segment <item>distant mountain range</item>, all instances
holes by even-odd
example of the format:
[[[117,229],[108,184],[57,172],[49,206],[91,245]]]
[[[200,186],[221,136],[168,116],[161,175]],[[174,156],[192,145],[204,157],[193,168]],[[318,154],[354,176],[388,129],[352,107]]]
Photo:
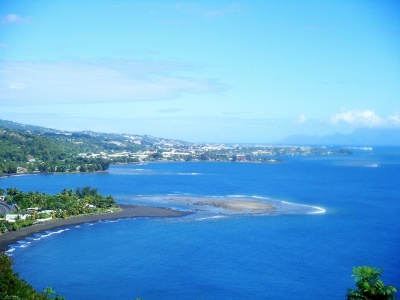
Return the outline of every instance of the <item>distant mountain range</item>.
[[[139,144],[152,146],[161,142],[182,145],[190,145],[194,143],[171,139],[164,138],[160,138],[148,135],[123,134],[113,133],[105,133],[89,131],[71,131],[61,130],[32,125],[17,123],[12,121],[4,120],[0,119],[0,127],[7,129],[23,131],[24,132],[29,132],[38,133],[45,136],[58,136],[56,137],[66,136],[74,138],[85,138],[90,139],[89,143],[92,143],[93,139],[99,140],[102,143],[112,141],[117,141],[123,143],[125,143],[128,137],[131,141],[136,139],[142,143]],[[121,146],[126,147],[126,144]],[[119,150],[124,149],[120,147]]]
[[[400,129],[384,128],[360,128],[349,134],[336,133],[336,134],[324,136],[295,135],[287,137],[277,142],[277,143],[281,144],[304,145],[332,145],[355,146],[400,146]]]
[[[2,120],[0,118],[0,127],[16,130],[28,131],[44,133],[45,132],[54,132],[52,133],[62,132],[59,130],[53,129],[37,126],[33,125],[29,125],[13,122],[14,121]]]

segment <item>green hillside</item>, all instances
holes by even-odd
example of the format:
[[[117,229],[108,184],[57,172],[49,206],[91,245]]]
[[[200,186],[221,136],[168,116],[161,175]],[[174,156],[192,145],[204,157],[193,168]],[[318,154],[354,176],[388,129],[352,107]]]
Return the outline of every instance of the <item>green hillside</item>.
[[[0,174],[28,173],[37,172],[90,172],[107,170],[110,163],[124,163],[137,162],[139,158],[132,153],[157,151],[158,145],[171,143],[177,146],[186,146],[190,144],[185,142],[158,138],[150,136],[145,136],[108,133],[100,133],[88,131],[76,132],[70,132],[30,125],[21,124],[10,121],[0,120]]]
[[[0,161],[0,173],[10,174],[20,172],[73,172],[81,169],[85,170],[98,171],[107,169],[109,162],[102,159],[93,159],[89,160],[78,156],[81,151],[93,149],[96,145],[91,145],[77,144],[73,139],[69,139],[65,136],[49,136],[39,133],[24,132],[19,130],[13,130],[0,127]]]

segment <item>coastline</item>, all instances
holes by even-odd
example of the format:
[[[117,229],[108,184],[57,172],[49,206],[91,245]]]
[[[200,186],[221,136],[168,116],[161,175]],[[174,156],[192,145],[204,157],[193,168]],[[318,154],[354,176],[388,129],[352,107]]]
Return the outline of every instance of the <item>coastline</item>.
[[[42,232],[49,230],[87,223],[109,220],[128,218],[147,217],[158,217],[162,218],[179,217],[185,216],[190,214],[193,212],[185,211],[179,211],[168,208],[134,205],[125,205],[121,204],[120,206],[121,210],[116,212],[96,214],[90,215],[78,216],[66,219],[60,219],[40,224],[37,224],[19,229],[15,231],[6,232],[0,235],[0,252],[3,252],[7,250],[9,245],[16,243],[16,242],[36,233]]]
[[[204,160],[206,161],[198,160],[185,161],[177,160],[154,160],[139,162],[117,162],[109,165],[111,166],[132,165],[148,164],[155,163],[248,163],[253,164],[251,163],[260,164],[258,163],[273,164],[284,163],[284,161],[280,159],[272,159],[265,161],[233,161],[225,160],[221,161],[211,160]],[[86,174],[107,174],[109,171],[109,167],[105,170],[100,171],[82,172],[78,171],[66,172],[33,172],[11,173],[0,173],[0,178],[4,178],[21,176],[38,175],[63,175]]]
[[[21,176],[40,175],[65,175],[84,174],[106,174],[108,173],[108,169],[106,170],[101,171],[83,172],[76,171],[72,172],[31,172],[11,173],[2,173],[0,174],[0,178],[4,178]]]

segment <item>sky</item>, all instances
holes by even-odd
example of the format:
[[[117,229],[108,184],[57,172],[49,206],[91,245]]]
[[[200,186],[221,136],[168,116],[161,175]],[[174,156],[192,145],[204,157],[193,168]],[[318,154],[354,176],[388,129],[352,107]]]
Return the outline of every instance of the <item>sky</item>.
[[[350,133],[358,128],[371,127],[400,128],[400,1],[344,0],[329,1],[259,0],[220,1],[118,0],[36,0],[0,0],[0,119],[70,131],[90,130],[100,132],[139,134],[197,142],[222,143],[271,143],[291,135],[328,135],[336,133]]]

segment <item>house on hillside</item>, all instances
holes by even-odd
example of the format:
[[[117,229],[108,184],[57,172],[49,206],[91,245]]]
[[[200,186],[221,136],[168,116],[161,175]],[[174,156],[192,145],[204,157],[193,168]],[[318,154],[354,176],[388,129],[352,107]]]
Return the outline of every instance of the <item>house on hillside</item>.
[[[16,222],[16,221],[19,217],[21,220],[25,220],[28,216],[31,216],[28,214],[7,214],[5,219],[7,220],[5,221],[12,223]]]
[[[26,209],[30,212],[34,211],[38,211],[41,209],[38,207],[31,207]]]

